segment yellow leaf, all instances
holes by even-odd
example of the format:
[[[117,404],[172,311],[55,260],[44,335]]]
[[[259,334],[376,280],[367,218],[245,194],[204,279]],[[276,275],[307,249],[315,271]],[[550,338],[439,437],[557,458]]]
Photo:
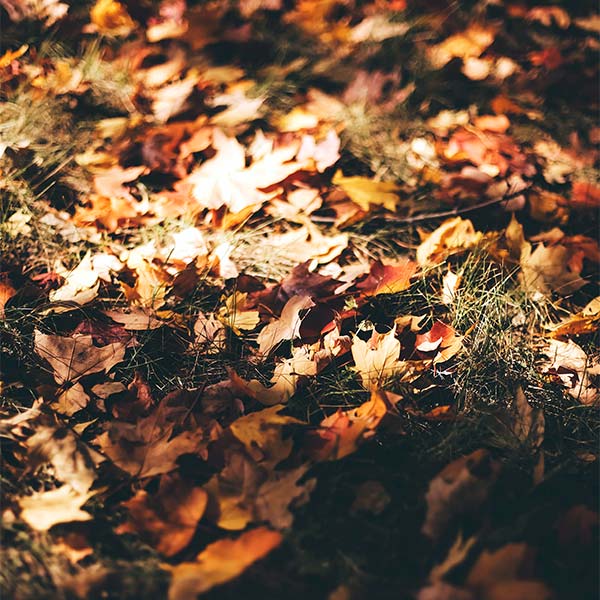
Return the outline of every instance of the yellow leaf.
[[[92,23],[100,33],[115,36],[127,36],[135,27],[135,23],[128,13],[124,5],[114,0],[98,0],[91,10],[90,15]]]
[[[345,177],[342,172],[338,170],[332,179],[332,183],[340,187],[348,195],[351,200],[365,211],[369,210],[371,205],[382,206],[390,211],[395,211],[400,198],[395,192],[399,191],[399,187],[395,184],[391,182],[379,182],[361,176]]]
[[[168,594],[168,600],[189,600],[210,589],[233,579],[238,576],[248,567],[265,556],[282,542],[282,535],[265,527],[261,527],[244,533],[235,540],[225,539],[217,541],[207,546],[205,550],[199,554],[194,562],[185,562],[176,566],[164,565],[173,574]]]

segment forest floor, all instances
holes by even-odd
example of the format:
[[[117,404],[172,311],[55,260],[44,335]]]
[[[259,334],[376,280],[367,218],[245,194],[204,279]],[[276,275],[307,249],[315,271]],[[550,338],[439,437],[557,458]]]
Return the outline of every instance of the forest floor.
[[[598,596],[599,289],[598,57],[600,21],[594,2],[350,0],[272,0],[79,2],[0,0],[2,47],[0,54],[0,277],[2,496],[1,597],[18,599],[273,598],[468,600],[591,598]]]

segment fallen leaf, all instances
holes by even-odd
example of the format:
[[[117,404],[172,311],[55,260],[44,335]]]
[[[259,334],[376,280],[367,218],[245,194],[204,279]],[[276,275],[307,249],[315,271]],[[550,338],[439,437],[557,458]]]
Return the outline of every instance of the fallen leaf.
[[[568,394],[583,404],[594,404],[598,395],[598,391],[588,376],[600,374],[600,366],[590,361],[583,349],[571,340],[564,342],[553,339],[544,351],[545,355],[550,358],[551,364],[544,370],[559,380],[568,390]]]
[[[408,260],[400,261],[396,264],[383,264],[379,259],[371,264],[369,274],[361,281],[355,285],[356,289],[361,291],[366,296],[385,294],[392,294],[409,289],[412,277],[418,269],[418,265],[413,261]]]
[[[64,485],[54,490],[39,492],[35,492],[31,495],[18,498],[18,503],[21,510],[20,516],[29,526],[37,531],[46,531],[56,524],[77,521],[86,521],[91,519],[92,515],[80,509],[94,493],[88,492],[78,492],[69,485]]]
[[[27,468],[34,470],[42,464],[51,464],[56,478],[60,481],[70,486],[76,493],[85,494],[91,488],[97,476],[96,467],[104,458],[87,446],[71,431],[64,427],[59,427],[36,423],[34,433],[24,443],[27,449],[29,463]]]
[[[479,508],[487,498],[499,472],[499,466],[485,450],[477,450],[470,454],[459,458],[448,465],[430,482],[429,488],[426,494],[427,510],[425,521],[422,527],[422,532],[427,536],[435,540],[439,539],[445,532],[450,524],[459,516]]]
[[[231,424],[229,429],[233,434],[245,447],[250,455],[258,462],[273,467],[289,456],[293,443],[291,438],[283,439],[283,429],[285,425],[302,424],[299,420],[289,416],[279,414],[285,406],[279,404],[238,418]]]
[[[447,361],[458,353],[462,347],[462,336],[458,336],[453,328],[440,321],[436,320],[430,330],[423,334],[417,334],[415,341],[415,349],[426,358],[428,354],[433,353],[433,363],[436,364]]]
[[[259,347],[259,351],[263,356],[267,356],[271,350],[283,342],[293,340],[299,337],[300,326],[302,321],[300,313],[316,305],[309,296],[294,296],[287,301],[282,311],[281,316],[264,327],[259,334],[257,340]]]
[[[374,180],[359,176],[345,177],[341,171],[337,171],[332,180],[333,184],[339,186],[348,196],[348,197],[364,211],[369,211],[372,206],[381,206],[394,213],[400,200],[397,193],[400,189],[396,184],[389,182],[374,181]]]
[[[550,332],[550,337],[558,339],[587,334],[597,331],[600,320],[600,295],[590,301],[579,313],[563,318],[560,322],[545,326]]]
[[[465,30],[449,37],[441,43],[428,48],[428,56],[435,68],[441,68],[454,58],[459,58],[465,60],[471,58],[477,58],[493,43],[496,33],[495,29],[474,24]]]
[[[189,600],[212,588],[235,578],[253,563],[264,557],[281,543],[282,535],[265,527],[261,527],[244,533],[235,540],[227,539],[219,540],[207,546],[205,550],[199,554],[194,562],[183,562],[176,566],[164,565],[172,573],[172,578],[168,593],[169,600]]]
[[[17,291],[12,285],[7,275],[5,274],[0,274],[0,319],[5,319],[5,307],[8,300],[15,295]]]
[[[360,375],[363,386],[367,389],[374,389],[378,387],[389,377],[405,368],[405,363],[399,360],[401,345],[395,335],[396,327],[394,326],[388,333],[381,334],[371,327],[371,335],[369,340],[365,341],[358,336],[354,334],[351,350],[355,365],[355,369]]]
[[[162,475],[158,491],[154,496],[141,489],[129,500],[121,504],[128,509],[128,520],[116,529],[116,533],[137,533],[146,539],[159,552],[168,557],[175,555],[186,547],[194,535],[198,522],[204,513],[208,499],[208,494],[204,489],[193,486],[176,475]]]
[[[471,221],[460,217],[456,217],[446,221],[430,234],[426,238],[419,246],[416,252],[417,262],[422,266],[426,266],[438,263],[452,254],[461,250],[470,248],[474,246],[483,238],[481,232],[476,232]]]
[[[129,15],[124,5],[114,0],[97,0],[96,4],[92,8],[90,12],[91,20],[99,32],[106,35],[119,36],[127,36],[135,28],[135,24]]]
[[[389,410],[391,402],[385,392],[374,389],[369,400],[358,407],[347,411],[340,410],[323,420],[318,430],[307,433],[307,453],[313,459],[318,461],[342,459],[356,451],[360,443],[371,436]]]
[[[586,285],[586,281],[579,276],[579,267],[571,268],[570,261],[573,256],[573,251],[562,245],[547,246],[541,243],[532,253],[530,244],[526,242],[521,254],[521,269],[523,284],[526,290],[540,292],[546,294],[555,292],[561,295],[566,295],[574,292]]]
[[[273,528],[281,530],[290,528],[293,522],[293,516],[290,509],[300,506],[308,502],[310,495],[316,484],[316,479],[310,479],[299,485],[299,480],[304,477],[310,467],[309,465],[302,465],[294,469],[287,471],[274,471],[266,482],[262,484],[258,490],[255,505],[255,520],[268,522]]]

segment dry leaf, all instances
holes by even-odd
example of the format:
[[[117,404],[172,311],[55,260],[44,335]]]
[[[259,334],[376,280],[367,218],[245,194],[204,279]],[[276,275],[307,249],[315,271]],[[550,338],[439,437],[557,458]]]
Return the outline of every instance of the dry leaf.
[[[294,340],[299,337],[299,334],[302,318],[299,313],[316,305],[314,303],[309,296],[294,296],[288,300],[283,309],[280,317],[270,323],[262,329],[258,336],[257,341],[259,345],[259,351],[263,356],[267,356],[271,351],[274,348],[284,341]]]
[[[360,374],[363,386],[367,389],[374,389],[381,385],[386,379],[406,367],[405,363],[399,359],[401,345],[399,340],[395,337],[396,327],[394,326],[391,331],[384,334],[378,333],[374,328],[370,329],[371,335],[369,340],[364,341],[358,336],[354,334],[351,350],[355,365],[355,370]]]
[[[356,176],[350,177],[345,177],[341,171],[337,171],[332,180],[333,184],[339,186],[347,194],[349,198],[363,210],[368,212],[372,206],[381,206],[394,213],[400,200],[397,194],[400,188],[395,183],[376,181],[363,177]]]
[[[586,281],[579,276],[580,265],[571,266],[570,261],[573,257],[573,251],[562,245],[547,246],[541,244],[531,253],[531,244],[525,243],[521,256],[521,269],[524,286],[526,290],[540,292],[546,294],[553,292],[563,295],[571,294],[585,285]]]
[[[361,442],[371,436],[389,410],[390,400],[384,391],[373,389],[370,400],[356,408],[348,411],[339,410],[322,421],[318,430],[307,435],[307,452],[312,459],[320,461],[340,459],[355,452]]]
[[[90,12],[91,21],[96,27],[99,32],[106,35],[119,36],[127,36],[135,28],[135,24],[129,15],[124,5],[114,0],[98,0],[92,8]]]
[[[548,348],[543,352],[552,362],[544,371],[551,374],[559,380],[568,390],[569,395],[578,400],[583,404],[594,404],[598,394],[597,388],[592,384],[589,375],[600,375],[600,366],[591,362],[582,348],[570,340],[564,342],[557,340],[551,340]]]
[[[257,462],[273,467],[289,456],[293,443],[291,438],[283,439],[283,426],[303,423],[292,417],[278,414],[285,408],[280,404],[240,417],[230,425],[230,430],[233,434],[245,447],[249,454]]]
[[[419,246],[416,252],[417,262],[422,266],[426,266],[440,262],[455,252],[473,247],[483,238],[481,232],[476,232],[471,221],[460,217],[456,217],[446,221],[427,237]]]
[[[427,536],[435,540],[440,538],[449,526],[458,516],[479,508],[487,498],[491,488],[498,474],[499,466],[490,457],[486,450],[477,450],[469,455],[461,457],[448,465],[431,481],[426,495],[427,511],[425,522],[421,531]]]
[[[20,517],[32,528],[38,531],[46,531],[56,524],[77,521],[89,521],[93,516],[80,509],[94,493],[88,492],[78,492],[69,485],[64,485],[56,489],[48,491],[36,492],[29,496],[19,497],[18,502],[21,510]]]
[[[234,540],[226,539],[220,540],[211,544],[197,556],[195,562],[185,562],[176,566],[164,565],[173,574],[168,594],[169,600],[189,600],[210,589],[237,577],[250,565],[264,557],[282,542],[282,535],[265,527],[261,527],[244,533],[238,538]]]
[[[198,522],[204,513],[208,499],[206,491],[183,480],[178,476],[163,475],[158,492],[152,496],[143,490],[139,490],[131,499],[122,504],[129,510],[129,519],[117,528],[116,532],[120,534],[127,533],[137,533],[148,540],[151,545],[160,553],[169,557],[175,555],[186,547],[194,535]]]

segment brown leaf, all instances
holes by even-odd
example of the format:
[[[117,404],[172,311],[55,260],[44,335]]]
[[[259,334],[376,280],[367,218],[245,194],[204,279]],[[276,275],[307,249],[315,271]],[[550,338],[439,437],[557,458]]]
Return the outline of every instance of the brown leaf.
[[[471,248],[481,240],[482,236],[481,232],[476,232],[471,221],[458,217],[446,221],[426,238],[419,246],[416,253],[417,261],[421,266],[425,266],[437,263],[454,253],[463,249]]]
[[[176,566],[164,565],[173,574],[168,594],[169,600],[189,600],[210,589],[237,577],[250,565],[264,557],[282,542],[282,535],[265,527],[261,527],[244,533],[238,538],[234,540],[226,539],[220,540],[211,544],[197,556],[195,562],[185,562]]]
[[[286,425],[301,424],[299,420],[289,416],[278,414],[283,410],[284,406],[280,404],[240,417],[230,425],[230,430],[233,434],[244,446],[248,452],[256,461],[268,466],[273,467],[289,456],[292,448],[292,440],[283,438],[283,429]]]
[[[140,490],[130,499],[122,504],[129,510],[129,520],[117,528],[116,532],[120,534],[127,533],[137,533],[143,537],[162,554],[169,557],[175,555],[186,547],[194,535],[198,522],[204,513],[208,499],[208,494],[203,488],[194,487],[188,482],[175,475],[163,475],[157,495],[151,496],[145,490]]]
[[[85,375],[101,372],[107,372],[124,359],[125,347],[124,343],[115,343],[100,347],[94,346],[92,335],[74,335],[70,337],[47,335],[35,330],[35,351],[51,365],[56,382],[61,385],[67,382],[75,382]]]
[[[276,529],[288,529],[293,524],[293,516],[289,509],[300,506],[309,501],[310,494],[316,485],[316,479],[310,479],[302,484],[297,483],[308,471],[310,465],[303,465],[289,471],[274,471],[266,482],[262,484],[258,490],[255,505],[255,520],[267,522]]]
[[[449,525],[461,515],[478,508],[487,498],[492,485],[496,479],[499,469],[498,465],[492,460],[487,451],[483,450],[478,450],[454,461],[448,465],[431,481],[426,495],[427,511],[425,522],[421,531],[430,538],[439,539],[446,530]]]

